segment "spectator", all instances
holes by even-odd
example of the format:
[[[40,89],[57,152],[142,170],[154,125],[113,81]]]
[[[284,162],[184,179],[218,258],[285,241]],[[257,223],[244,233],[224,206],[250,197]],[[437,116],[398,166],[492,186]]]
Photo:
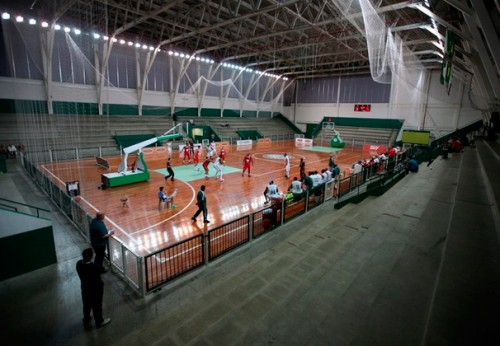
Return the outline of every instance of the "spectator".
[[[313,181],[311,177],[312,176],[314,172],[309,172],[307,176],[304,179],[304,186],[307,191],[311,191],[312,190],[314,185]]]
[[[106,272],[103,266],[103,262],[105,255],[105,251],[108,245],[109,237],[114,234],[113,230],[109,231],[104,223],[105,214],[101,212],[97,212],[95,217],[90,223],[90,236],[91,244],[95,252],[95,263],[99,268],[102,274]]]
[[[353,174],[356,174],[361,173],[363,166],[362,167],[362,162],[361,160],[357,162],[353,165]]]
[[[334,168],[332,174],[333,177],[339,179],[340,179],[340,169],[338,165],[336,164],[334,164]]]
[[[10,158],[15,159],[17,156],[17,149],[15,145],[13,145],[9,144],[8,146],[8,150],[9,156]]]
[[[100,275],[100,267],[95,263],[92,260],[94,253],[90,247],[82,251],[82,259],[77,262],[76,269],[81,282],[81,291],[83,306],[83,321],[84,327],[90,327],[91,313],[93,314],[96,325],[99,328],[108,324],[111,322],[111,318],[103,318],[102,313],[102,305],[104,285]]]
[[[298,177],[294,177],[294,178],[291,185],[290,184],[289,192],[291,192],[292,193],[294,197],[294,201],[297,201],[301,199],[303,194],[302,184],[303,183],[296,178]]]
[[[333,172],[334,167],[335,163],[333,155],[333,153],[331,153],[329,159],[329,161],[328,166],[330,171]]]
[[[162,211],[166,205],[167,208],[176,208],[176,206],[174,203],[174,198],[176,195],[178,190],[177,189],[173,189],[175,190],[170,195],[164,192],[164,203],[161,209]],[[164,187],[160,187],[160,191],[164,191],[162,188]]]
[[[419,165],[415,157],[412,157],[406,164],[406,173],[411,172],[417,173],[419,168]]]
[[[278,192],[278,188],[276,184],[275,185],[273,180],[272,179],[266,187],[265,192],[264,190],[265,203],[269,203],[269,202],[271,198],[280,198],[281,196]]]

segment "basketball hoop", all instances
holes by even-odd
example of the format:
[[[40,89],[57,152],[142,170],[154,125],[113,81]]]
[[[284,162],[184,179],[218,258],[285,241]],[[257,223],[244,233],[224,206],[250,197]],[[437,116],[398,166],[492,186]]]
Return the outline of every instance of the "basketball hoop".
[[[322,129],[331,130],[333,131],[334,129],[334,122],[323,122],[322,125]]]

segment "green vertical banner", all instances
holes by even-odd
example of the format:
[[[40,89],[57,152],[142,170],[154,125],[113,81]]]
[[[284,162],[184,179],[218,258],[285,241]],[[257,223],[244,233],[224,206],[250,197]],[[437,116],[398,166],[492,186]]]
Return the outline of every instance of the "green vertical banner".
[[[447,29],[446,32],[445,53],[442,66],[440,80],[441,84],[446,85],[449,94],[452,75],[452,67],[453,59],[455,54],[456,42],[456,34],[453,32]]]

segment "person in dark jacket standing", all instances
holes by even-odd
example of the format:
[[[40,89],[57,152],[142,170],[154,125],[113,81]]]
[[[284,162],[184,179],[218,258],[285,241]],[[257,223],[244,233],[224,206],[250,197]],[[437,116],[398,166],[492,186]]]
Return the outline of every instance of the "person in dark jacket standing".
[[[210,222],[207,217],[207,205],[205,191],[205,185],[201,185],[199,192],[198,190],[197,198],[197,202],[198,208],[197,212],[193,215],[192,220],[196,223],[196,219],[201,212],[203,212],[203,215],[204,223],[208,223]]]
[[[166,168],[168,172],[168,175],[163,179],[168,180],[168,178],[171,178],[171,182],[172,181],[176,180],[174,178],[175,175],[172,166],[171,158],[169,156],[166,163]]]
[[[114,231],[109,231],[103,221],[105,217],[105,214],[101,212],[97,212],[95,218],[91,221],[90,226],[90,236],[91,244],[96,254],[95,259],[95,263],[100,269],[102,274],[106,272],[103,266],[103,262],[105,255],[105,251],[108,244],[108,240],[110,236],[114,234]]]
[[[82,259],[77,262],[76,269],[81,282],[81,290],[83,306],[83,323],[85,327],[89,327],[91,320],[91,312],[93,313],[96,325],[98,328],[106,325],[111,322],[111,318],[103,318],[102,313],[102,305],[104,284],[101,278],[99,266],[92,261],[94,253],[90,247],[82,251]]]

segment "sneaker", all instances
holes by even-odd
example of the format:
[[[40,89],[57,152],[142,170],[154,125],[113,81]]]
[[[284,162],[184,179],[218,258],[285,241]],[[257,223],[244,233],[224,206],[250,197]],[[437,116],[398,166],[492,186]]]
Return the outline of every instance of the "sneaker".
[[[171,205],[172,210],[173,209],[177,208],[177,206],[175,205]]]
[[[248,177],[251,177],[250,173],[249,175],[248,173]]]
[[[202,222],[206,223],[210,223],[210,221],[209,220],[205,220]]]
[[[196,222],[196,218],[192,217],[191,220],[194,222]]]
[[[106,318],[96,327],[98,328],[102,327],[110,323],[111,322],[111,318]]]

